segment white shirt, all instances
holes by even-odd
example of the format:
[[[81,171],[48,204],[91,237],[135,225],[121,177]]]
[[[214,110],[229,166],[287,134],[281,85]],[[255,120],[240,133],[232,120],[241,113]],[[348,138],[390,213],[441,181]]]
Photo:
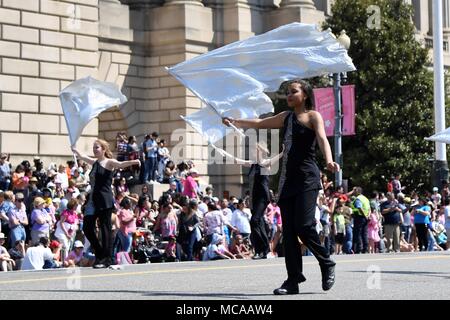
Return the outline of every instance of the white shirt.
[[[445,206],[444,212],[445,220],[445,227],[446,229],[450,229],[450,206]]]
[[[227,208],[223,209],[221,209],[222,213],[224,217],[224,222],[225,224],[229,224],[231,223],[232,213],[231,209]]]
[[[240,233],[251,233],[250,222],[249,224],[250,218],[250,216],[242,211],[238,209],[233,212],[231,221],[231,225],[232,225],[238,229]]]
[[[30,247],[26,252],[23,263],[20,270],[42,270],[44,265],[45,261],[49,260],[53,260],[53,254],[50,249],[51,248],[46,248],[41,245],[34,247]]]
[[[205,213],[206,214],[207,211],[208,213],[208,208],[206,203],[202,202],[198,205],[198,209],[204,217]]]

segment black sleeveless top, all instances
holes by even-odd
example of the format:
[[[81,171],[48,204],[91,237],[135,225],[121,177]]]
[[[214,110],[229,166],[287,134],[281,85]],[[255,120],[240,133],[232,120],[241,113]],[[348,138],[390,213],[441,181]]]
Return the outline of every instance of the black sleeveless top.
[[[260,174],[263,169],[259,164],[252,164],[249,173],[249,181],[251,193],[250,204],[250,208],[254,209],[254,201],[262,201],[268,204],[270,202],[269,183],[269,174]]]
[[[320,172],[316,160],[316,147],[317,143],[315,131],[307,127],[298,121],[294,112],[290,112],[285,118],[284,127],[285,130],[284,137],[285,152],[283,156],[282,167],[279,186],[279,199],[294,196],[298,193],[313,190],[317,190],[322,189],[320,179]]]
[[[114,202],[112,190],[111,186],[113,177],[113,171],[108,170],[103,167],[96,161],[95,161],[89,176],[90,177],[91,191],[91,199],[93,200],[93,204],[94,208],[98,210],[109,209],[114,206]]]

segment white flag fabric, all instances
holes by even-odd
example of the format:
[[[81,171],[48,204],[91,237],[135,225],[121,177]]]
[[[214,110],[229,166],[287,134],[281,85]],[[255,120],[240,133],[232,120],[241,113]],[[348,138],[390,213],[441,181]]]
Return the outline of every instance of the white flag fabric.
[[[66,122],[70,140],[71,146],[74,146],[87,124],[102,112],[110,108],[127,102],[127,98],[123,95],[117,85],[113,83],[99,81],[91,77],[87,77],[75,81],[61,91],[59,95]]]
[[[431,141],[440,142],[448,144],[450,144],[450,127],[445,130],[441,132],[435,134],[430,137],[424,139]]]
[[[206,107],[195,113],[183,118],[213,144],[225,135],[225,127],[221,124],[221,120],[213,119],[226,116],[236,118],[255,118],[262,114],[273,112],[273,105],[271,99],[263,92],[273,92],[279,89],[282,82],[296,78],[308,78],[330,73],[353,71],[355,68],[345,48],[341,46],[329,30],[320,32],[314,24],[291,23],[257,36],[230,44],[176,65],[168,69],[169,73],[175,77],[205,103]],[[219,133],[212,137],[205,133],[210,129],[214,129]]]

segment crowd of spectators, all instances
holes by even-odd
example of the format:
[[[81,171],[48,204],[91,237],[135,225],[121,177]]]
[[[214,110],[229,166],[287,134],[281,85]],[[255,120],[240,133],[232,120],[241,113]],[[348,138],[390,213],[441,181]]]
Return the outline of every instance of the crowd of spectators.
[[[139,146],[135,137],[127,137],[122,133],[118,133],[116,149],[118,161],[140,159],[143,166],[115,172],[114,186],[115,208],[113,215],[114,249],[111,256],[117,264],[136,263],[229,259],[250,259],[255,255],[250,239],[251,230],[250,225],[251,213],[248,197],[218,198],[211,186],[201,191],[194,162],[188,161],[175,164],[163,140],[159,140],[155,131]],[[81,161],[57,165],[52,163],[45,166],[39,157],[35,157],[32,165],[27,159],[13,167],[7,154],[0,154],[0,266],[2,271],[92,266],[96,258],[83,232],[83,219],[90,190],[89,179],[90,167]],[[373,191],[368,198],[359,186],[346,193],[342,187],[334,188],[326,175],[322,175],[322,189],[317,200],[316,227],[322,241],[331,254],[346,254],[445,250],[450,248],[447,238],[450,228],[450,192],[446,180],[443,188],[420,194],[413,192],[406,194],[400,182],[401,176],[397,175],[387,183],[386,193]],[[271,200],[265,215],[266,227],[270,242],[270,257],[283,256],[282,239],[282,217],[272,191]],[[148,183],[168,183],[168,190],[158,199],[151,199]],[[133,184],[142,184],[138,193],[129,192]],[[304,255],[310,254],[304,246]]]

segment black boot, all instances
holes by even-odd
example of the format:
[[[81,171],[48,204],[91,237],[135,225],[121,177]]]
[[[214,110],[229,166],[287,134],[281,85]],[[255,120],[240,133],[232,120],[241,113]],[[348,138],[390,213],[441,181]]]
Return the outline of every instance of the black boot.
[[[273,293],[276,295],[285,295],[298,294],[299,292],[299,288],[298,283],[292,282],[288,280],[287,280],[283,282],[282,286],[274,290]]]
[[[327,267],[324,267],[322,270],[322,288],[325,292],[326,291],[330,290],[333,286],[335,282],[335,266],[331,266]]]

